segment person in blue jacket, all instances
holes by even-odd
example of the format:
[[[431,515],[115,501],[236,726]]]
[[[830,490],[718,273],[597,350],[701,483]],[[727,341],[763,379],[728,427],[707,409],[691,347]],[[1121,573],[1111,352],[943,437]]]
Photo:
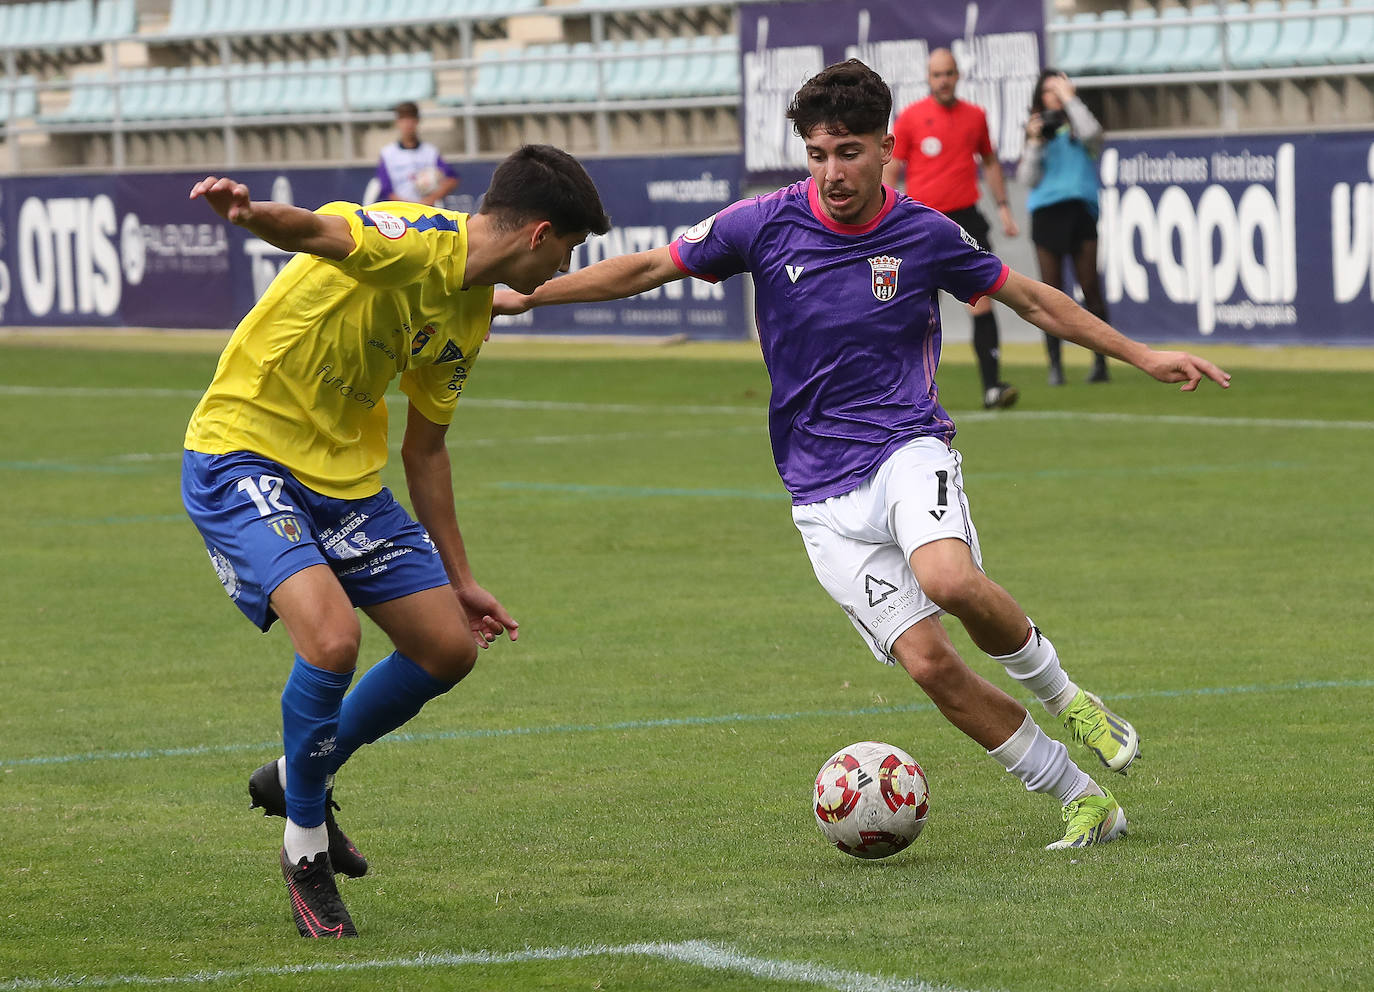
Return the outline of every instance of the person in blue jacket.
[[[1097,220],[1099,212],[1097,161],[1103,142],[1103,128],[1079,97],[1067,75],[1053,68],[1043,69],[1032,100],[1020,177],[1030,190],[1026,204],[1031,216],[1031,240],[1035,246],[1041,281],[1056,288],[1063,288],[1063,260],[1070,259],[1085,309],[1105,322],[1109,318],[1101,290],[1097,262]],[[1045,334],[1050,386],[1064,385],[1060,338]],[[1089,384],[1110,381],[1105,356],[1095,353]]]

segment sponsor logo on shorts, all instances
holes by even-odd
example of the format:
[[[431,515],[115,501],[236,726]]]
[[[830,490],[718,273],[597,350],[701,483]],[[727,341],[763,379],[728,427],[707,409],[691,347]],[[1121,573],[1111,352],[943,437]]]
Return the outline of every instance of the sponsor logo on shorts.
[[[882,603],[891,595],[898,591],[896,586],[882,579],[866,574],[865,579],[865,591],[868,597],[868,603],[869,607],[875,607]]]
[[[234,567],[227,557],[222,552],[215,548],[208,548],[207,552],[217,577],[232,600],[237,601],[242,591],[242,586]]]

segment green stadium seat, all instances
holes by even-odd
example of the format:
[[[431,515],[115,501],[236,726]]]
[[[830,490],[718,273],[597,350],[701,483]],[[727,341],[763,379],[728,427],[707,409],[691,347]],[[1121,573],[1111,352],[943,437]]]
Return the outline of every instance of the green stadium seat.
[[[1220,68],[1221,28],[1217,23],[1188,23],[1186,38],[1179,53],[1171,62],[1171,70],[1176,71],[1205,71]],[[1205,3],[1192,6],[1190,13],[1192,17],[1200,18],[1218,16],[1218,9],[1214,4]]]
[[[1225,61],[1228,66],[1235,67],[1237,56],[1245,51],[1250,28],[1249,22],[1243,20],[1224,24]],[[1224,11],[1226,15],[1244,15],[1251,12],[1250,4],[1245,0],[1232,0],[1225,5]]]
[[[722,35],[714,38],[717,46],[724,49],[716,52],[711,62],[701,92],[705,95],[719,95],[738,94],[741,89],[739,45],[737,35]]]
[[[1158,15],[1153,7],[1143,7],[1130,12],[1126,29],[1126,40],[1121,52],[1115,61],[1115,72],[1132,74],[1147,71],[1144,67],[1149,64],[1157,46],[1158,34]]]
[[[1269,64],[1280,37],[1281,22],[1277,18],[1248,21],[1244,41],[1228,50],[1228,61],[1232,67],[1244,69],[1254,69]],[[1277,0],[1255,0],[1250,5],[1250,12],[1254,14],[1271,13],[1279,11],[1281,7]]]
[[[1187,20],[1189,12],[1186,8],[1172,7],[1161,11],[1156,43],[1150,54],[1138,62],[1136,71],[1148,73],[1165,72],[1175,68],[1175,61],[1179,59],[1185,48],[1189,32]]]
[[[38,117],[38,107],[34,76],[28,74],[19,76],[14,89],[0,89],[0,120],[8,121]]]
[[[101,41],[134,35],[137,31],[137,15],[136,0],[97,0],[95,19],[91,32],[93,40]]]
[[[209,20],[210,8],[210,0],[173,0],[166,32],[173,35],[192,34],[204,31]]]
[[[1327,17],[1314,17],[1311,22],[1312,28],[1307,44],[1301,52],[1294,58],[1294,63],[1302,65],[1320,65],[1330,61],[1333,54],[1339,49],[1346,26],[1344,17],[1329,16]],[[1346,8],[1344,0],[1317,0],[1316,10],[1337,10]]]
[[[1079,74],[1091,65],[1093,52],[1096,46],[1096,32],[1084,30],[1055,35],[1055,52],[1052,65],[1071,75]],[[1089,11],[1075,14],[1067,23],[1078,25],[1095,25],[1099,19],[1097,13]]]
[[[644,49],[644,43],[634,39],[627,39],[612,44],[610,51],[623,57],[607,61],[604,94],[607,100],[621,100],[633,97],[639,88],[641,55]]]
[[[1113,73],[1119,71],[1118,67],[1127,42],[1125,27],[1127,15],[1124,10],[1108,10],[1101,14],[1091,61],[1084,69],[1084,73]]]
[[[572,102],[591,102],[596,100],[598,95],[598,70],[599,60],[591,57],[595,51],[591,42],[580,42],[573,45],[570,54],[575,57],[569,63],[569,72],[564,82],[563,99]]]
[[[1364,13],[1351,13],[1344,22],[1344,29],[1339,46],[1331,53],[1330,60],[1333,64],[1364,64],[1374,60],[1374,14]]]
[[[1266,59],[1266,64],[1273,66],[1289,66],[1298,64],[1309,43],[1314,25],[1314,21],[1307,17],[1289,17],[1279,22],[1279,33],[1275,43]],[[1312,0],[1287,0],[1283,11],[1290,14],[1310,12],[1313,8]]]

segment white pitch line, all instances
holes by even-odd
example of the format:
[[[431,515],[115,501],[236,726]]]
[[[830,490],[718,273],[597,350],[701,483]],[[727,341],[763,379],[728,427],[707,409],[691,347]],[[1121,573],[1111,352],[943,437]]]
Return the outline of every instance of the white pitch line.
[[[1326,420],[1311,418],[1268,418],[1050,410],[1046,411],[949,411],[956,421],[966,423],[998,420],[1012,423],[1029,420],[1071,420],[1104,423],[1146,423],[1217,427],[1280,429],[1327,429],[1374,430],[1374,420]],[[764,406],[619,404],[491,398],[471,398],[462,401],[462,407],[570,412],[685,415],[759,416],[765,412]],[[158,397],[199,398],[203,391],[134,387],[53,387],[0,385],[0,396],[109,397]]]
[[[647,957],[700,967],[710,971],[742,974],[757,978],[808,984],[843,992],[964,992],[951,986],[934,984],[920,979],[895,978],[814,964],[753,956],[723,945],[705,941],[689,941],[537,948],[505,953],[484,951],[445,953],[422,953],[413,956],[352,962],[331,962],[202,971],[166,976],[122,975],[77,975],[45,979],[0,979],[0,992],[78,988],[204,985],[222,981],[242,981],[250,978],[426,968],[454,968],[473,965],[496,965],[575,960],[596,957]]]
[[[502,447],[523,444],[548,445],[670,439],[698,437],[716,437],[726,434],[756,434],[762,431],[756,424],[744,427],[706,428],[683,430],[589,433],[557,435],[532,435],[505,437],[467,437],[454,441],[454,448],[460,450],[472,447]],[[181,450],[162,452],[136,452],[107,456],[104,460],[123,463],[138,463],[179,460],[184,456]],[[391,444],[388,450],[401,451],[400,444]]]

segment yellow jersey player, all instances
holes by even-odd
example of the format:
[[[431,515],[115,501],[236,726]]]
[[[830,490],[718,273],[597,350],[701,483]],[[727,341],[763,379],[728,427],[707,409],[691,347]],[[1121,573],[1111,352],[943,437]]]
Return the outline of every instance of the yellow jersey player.
[[[473,578],[456,518],[446,434],[465,381],[489,329],[494,284],[503,283],[528,293],[569,266],[571,251],[591,233],[605,234],[610,225],[595,186],[575,158],[550,146],[525,146],[498,166],[478,213],[469,215],[418,204],[387,203],[383,209],[336,202],[315,211],[251,199],[248,188],[228,178],[207,177],[190,190],[224,218],[283,250],[297,252],[234,332],[186,431],[182,483],[184,505],[202,535],[217,575],[237,607],[264,631],[279,618],[291,636],[296,658],[282,695],[284,755],[250,775],[252,804],[287,819],[280,861],[298,929],[304,937],[357,936],[334,879],[336,871],[359,877],[368,865],[333,819],[332,776],[354,751],[402,725],[470,672],[478,652],[504,632],[515,641],[519,626],[499,601]],[[396,376],[410,403],[401,452],[414,519],[379,481],[388,450],[385,391]],[[361,608],[389,637],[396,651],[371,667],[348,696],[362,635],[354,608]]]

